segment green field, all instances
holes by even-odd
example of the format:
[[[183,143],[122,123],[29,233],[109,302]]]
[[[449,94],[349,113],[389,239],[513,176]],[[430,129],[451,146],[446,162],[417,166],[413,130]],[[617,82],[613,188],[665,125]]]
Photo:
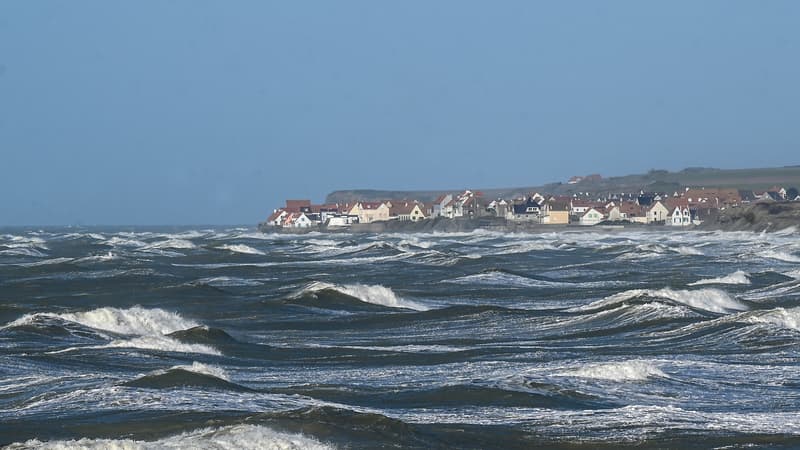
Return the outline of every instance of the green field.
[[[734,169],[690,168],[675,172],[652,170],[647,173],[604,178],[596,182],[583,182],[571,185],[564,183],[552,183],[544,185],[505,188],[475,189],[483,192],[486,198],[512,198],[535,192],[568,195],[579,192],[590,192],[597,195],[626,192],[650,191],[670,193],[685,187],[732,188],[747,190],[764,190],[773,186],[790,187],[800,187],[800,166],[787,166],[774,168]],[[325,201],[329,203],[342,203],[357,200],[414,199],[425,201],[432,201],[444,191],[422,190],[415,191],[357,189],[336,191],[329,194]],[[445,192],[457,192],[461,189],[453,189]]]

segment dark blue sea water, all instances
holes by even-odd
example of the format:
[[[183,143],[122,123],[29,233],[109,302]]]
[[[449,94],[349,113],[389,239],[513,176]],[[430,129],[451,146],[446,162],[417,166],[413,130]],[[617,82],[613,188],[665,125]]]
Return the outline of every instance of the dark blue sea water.
[[[565,232],[509,235],[496,233],[388,235],[265,235],[249,229],[0,229],[0,446],[58,448],[502,448],[561,447],[788,448],[800,446],[800,240],[793,230],[772,234],[705,232]]]

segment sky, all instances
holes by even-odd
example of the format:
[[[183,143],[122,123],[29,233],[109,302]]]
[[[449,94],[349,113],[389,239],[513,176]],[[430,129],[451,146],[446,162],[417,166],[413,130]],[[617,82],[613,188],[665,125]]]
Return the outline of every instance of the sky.
[[[319,202],[333,189],[450,189],[533,186],[594,172],[607,176],[695,166],[726,168],[766,167],[800,164],[800,1],[484,1],[452,0],[356,1],[48,0],[0,0],[0,225],[257,224],[286,198],[308,198]]]

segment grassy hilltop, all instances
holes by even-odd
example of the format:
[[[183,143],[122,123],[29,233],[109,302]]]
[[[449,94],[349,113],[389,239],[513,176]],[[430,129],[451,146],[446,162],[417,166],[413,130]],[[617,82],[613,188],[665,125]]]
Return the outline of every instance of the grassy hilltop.
[[[513,198],[532,192],[545,192],[560,195],[569,195],[579,192],[589,192],[599,194],[640,191],[672,192],[687,187],[712,187],[754,190],[764,190],[776,185],[786,187],[800,187],[800,165],[772,168],[736,169],[688,168],[677,172],[671,172],[664,170],[652,170],[644,174],[639,174],[609,177],[596,181],[585,181],[575,184],[557,182],[538,186],[482,189],[478,186],[466,186],[449,190],[420,190],[416,191],[360,189],[334,191],[325,198],[327,203],[342,203],[357,200],[379,200],[405,198],[432,201],[443,192],[456,192],[468,188],[482,191],[485,198]]]

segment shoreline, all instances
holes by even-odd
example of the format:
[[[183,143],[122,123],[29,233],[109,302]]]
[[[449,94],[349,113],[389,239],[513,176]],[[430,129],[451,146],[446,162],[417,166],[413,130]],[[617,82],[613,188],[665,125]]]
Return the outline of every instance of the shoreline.
[[[292,234],[305,234],[313,232],[328,233],[372,234],[391,233],[448,233],[471,232],[479,229],[504,233],[541,233],[563,231],[576,231],[580,232],[642,230],[669,232],[675,232],[695,230],[700,231],[732,231],[775,232],[792,228],[800,229],[800,202],[782,202],[778,203],[758,203],[743,207],[736,207],[718,211],[699,225],[673,226],[662,224],[645,224],[629,222],[608,222],[590,226],[574,224],[542,224],[529,221],[514,221],[495,217],[461,218],[450,219],[442,217],[417,221],[384,221],[331,228],[324,226],[315,226],[304,228],[286,228],[267,225],[263,223],[258,225],[258,230],[267,233]]]
[[[675,231],[693,229],[697,226],[674,227],[660,224],[623,223],[617,222],[589,226],[574,224],[542,224],[531,222],[520,222],[512,221],[502,218],[464,218],[450,219],[446,218],[426,219],[415,222],[383,221],[364,224],[354,224],[348,227],[339,227],[331,228],[323,226],[315,226],[303,228],[286,228],[260,224],[257,230],[267,233],[290,234],[306,234],[314,232],[329,234],[337,234],[342,233],[359,234],[406,233],[412,234],[441,233],[466,233],[478,230],[492,231],[502,233],[529,233],[534,234],[565,231],[587,232],[596,231],[654,230],[665,231]]]

